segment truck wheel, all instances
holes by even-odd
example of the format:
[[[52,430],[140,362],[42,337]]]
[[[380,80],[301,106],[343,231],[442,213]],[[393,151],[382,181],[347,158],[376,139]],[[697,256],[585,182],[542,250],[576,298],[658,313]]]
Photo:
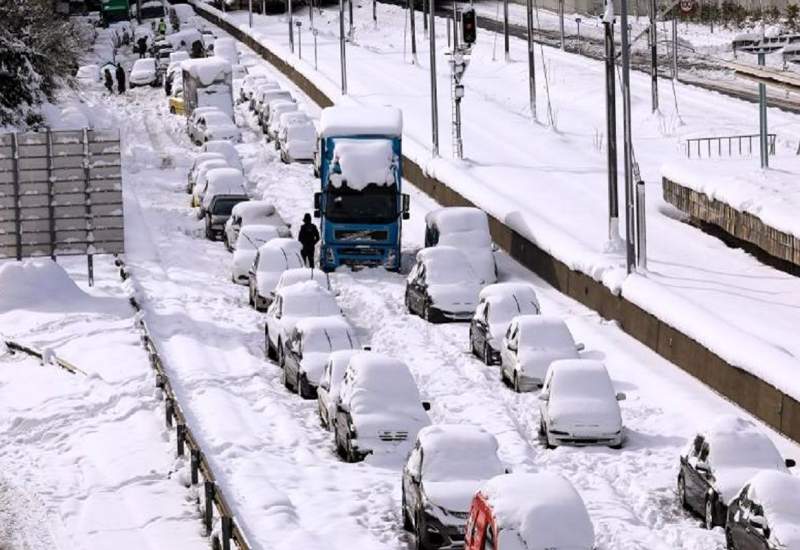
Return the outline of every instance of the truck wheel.
[[[285,367],[281,369],[281,381],[285,388],[290,391],[293,391],[288,379],[286,368]]]
[[[715,527],[716,523],[714,515],[714,500],[708,495],[705,500],[704,513],[704,522],[703,526],[707,529],[711,530]]]
[[[679,475],[677,485],[678,499],[682,509],[687,510],[688,508],[686,498],[685,480],[683,475]]]

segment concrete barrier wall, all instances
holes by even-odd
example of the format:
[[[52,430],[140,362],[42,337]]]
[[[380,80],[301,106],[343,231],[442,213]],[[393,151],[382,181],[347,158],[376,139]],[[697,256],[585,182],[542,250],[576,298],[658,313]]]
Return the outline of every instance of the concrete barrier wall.
[[[499,247],[558,290],[599,313],[605,319],[617,321],[622,330],[719,393],[795,441],[800,443],[800,402],[735,365],[731,365],[700,344],[624,298],[613,294],[608,288],[584,274],[573,270],[491,215],[489,221],[492,238]],[[332,105],[332,101],[310,81],[262,45],[256,43],[242,31],[211,13],[200,10],[199,13],[253,49],[287,76],[310,97],[322,106]],[[442,182],[429,176],[411,159],[403,157],[403,168],[406,179],[444,206],[476,206]]]

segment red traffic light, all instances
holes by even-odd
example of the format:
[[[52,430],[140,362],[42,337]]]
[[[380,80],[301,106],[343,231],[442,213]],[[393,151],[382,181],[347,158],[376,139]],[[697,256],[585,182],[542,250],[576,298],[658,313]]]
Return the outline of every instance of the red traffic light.
[[[470,8],[462,12],[461,18],[462,34],[462,39],[465,44],[473,44],[476,40],[477,28],[476,15],[475,10]]]

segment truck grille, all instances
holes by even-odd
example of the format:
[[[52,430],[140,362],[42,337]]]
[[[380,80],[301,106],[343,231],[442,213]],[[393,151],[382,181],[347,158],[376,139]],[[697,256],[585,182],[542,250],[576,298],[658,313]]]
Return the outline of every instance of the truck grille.
[[[382,249],[373,247],[347,247],[338,249],[338,253],[343,256],[383,256],[384,252]]]
[[[401,442],[407,440],[408,436],[408,432],[404,431],[393,432],[389,431],[385,431],[383,432],[379,432],[379,440],[387,442]]]
[[[341,241],[386,241],[388,238],[388,232],[384,230],[336,230],[334,233],[334,239]]]

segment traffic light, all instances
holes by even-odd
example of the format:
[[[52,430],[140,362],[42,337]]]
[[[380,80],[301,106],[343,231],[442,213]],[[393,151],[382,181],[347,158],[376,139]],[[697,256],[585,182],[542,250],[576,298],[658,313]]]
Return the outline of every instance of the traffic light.
[[[476,43],[476,35],[477,29],[476,14],[474,9],[470,8],[463,11],[461,19],[462,29],[462,39],[464,43],[470,45]]]

